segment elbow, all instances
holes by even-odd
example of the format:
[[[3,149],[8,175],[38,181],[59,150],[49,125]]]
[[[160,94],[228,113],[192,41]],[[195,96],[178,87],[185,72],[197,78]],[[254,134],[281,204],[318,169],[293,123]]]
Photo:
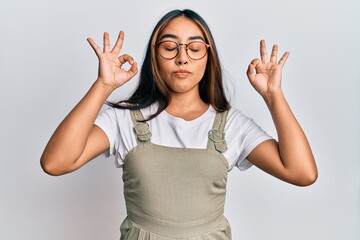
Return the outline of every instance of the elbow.
[[[298,186],[305,187],[309,186],[315,183],[317,179],[318,175],[316,173],[315,175],[309,176],[302,180]]]
[[[63,175],[46,166],[42,166],[44,165],[41,166],[43,171],[47,174],[51,176],[58,176]]]
[[[298,186],[303,187],[309,186],[315,183],[318,177],[318,173],[317,170],[313,170],[315,171],[310,171],[305,174],[302,174],[301,177],[298,178],[297,181],[294,181],[294,184]]]
[[[64,174],[67,172],[62,171],[58,168],[60,167],[53,163],[58,161],[51,159],[50,159],[46,157],[43,155],[40,160],[40,165],[43,171],[47,174],[53,176],[59,176]]]
[[[317,181],[318,177],[318,170],[314,158],[313,160],[313,157],[311,161],[305,161],[305,158],[302,162],[305,164],[299,165],[298,165],[290,170],[289,168],[288,175],[290,182],[291,183],[298,186],[303,187],[309,186],[313,184]]]
[[[314,160],[314,164],[310,167],[309,168],[305,175],[306,177],[305,176],[304,186],[309,186],[315,183],[318,178],[318,172],[317,167],[315,163],[315,161]]]
[[[44,162],[42,158],[40,161],[40,163],[41,167],[44,172],[49,175],[54,176],[58,176],[62,174],[58,174],[55,168],[51,166],[52,165]]]

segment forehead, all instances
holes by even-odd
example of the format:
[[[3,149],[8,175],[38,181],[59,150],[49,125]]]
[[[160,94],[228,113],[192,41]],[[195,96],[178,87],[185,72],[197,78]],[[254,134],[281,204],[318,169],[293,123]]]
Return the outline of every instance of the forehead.
[[[199,36],[204,40],[204,36],[199,26],[193,21],[187,18],[182,16],[183,17],[178,17],[170,21],[167,26],[163,29],[159,36],[159,40],[160,39],[165,35],[169,35],[168,34],[176,36],[179,39],[189,39],[194,37]]]

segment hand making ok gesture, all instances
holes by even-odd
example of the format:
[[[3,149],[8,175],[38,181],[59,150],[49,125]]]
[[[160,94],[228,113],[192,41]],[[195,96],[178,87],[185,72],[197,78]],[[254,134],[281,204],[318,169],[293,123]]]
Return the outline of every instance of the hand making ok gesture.
[[[252,60],[249,66],[247,71],[247,75],[252,85],[259,94],[265,99],[273,94],[281,91],[282,69],[290,53],[286,51],[279,61],[277,61],[278,48],[277,44],[273,46],[271,54],[270,59],[269,59],[267,54],[265,41],[261,39],[260,46],[260,52],[261,60],[257,59]]]
[[[110,45],[109,34],[105,31],[103,38],[103,52],[93,40],[94,39],[89,38],[87,39],[89,43],[94,50],[99,60],[99,64],[98,81],[109,87],[113,90],[121,86],[128,81],[137,74],[138,70],[137,68],[137,64],[130,55],[124,54],[119,57],[120,52],[123,44],[124,38],[124,32],[120,31],[116,42],[113,48],[110,51]],[[126,70],[121,66],[127,62],[131,65],[130,69]]]

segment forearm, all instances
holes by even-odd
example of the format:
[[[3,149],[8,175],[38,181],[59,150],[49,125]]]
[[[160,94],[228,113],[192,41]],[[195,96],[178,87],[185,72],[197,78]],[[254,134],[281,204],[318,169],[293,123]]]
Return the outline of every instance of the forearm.
[[[315,180],[317,176],[317,170],[314,158],[309,144],[305,134],[292,112],[282,92],[279,92],[271,95],[264,98],[271,114],[278,134],[278,143],[279,153],[283,166],[292,178],[307,181]]]
[[[60,163],[64,165],[68,165],[74,163],[82,153],[86,144],[88,136],[96,118],[102,106],[110,94],[112,90],[97,81],[96,81],[84,97],[73,109],[60,124],[51,137],[45,149],[41,158],[41,162],[42,166],[50,165],[56,163],[56,164]]]

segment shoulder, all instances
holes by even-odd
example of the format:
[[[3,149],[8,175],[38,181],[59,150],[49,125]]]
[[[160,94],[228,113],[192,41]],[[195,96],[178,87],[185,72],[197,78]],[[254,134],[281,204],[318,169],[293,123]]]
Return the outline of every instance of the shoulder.
[[[227,123],[227,125],[243,125],[247,123],[252,121],[253,120],[246,115],[240,110],[233,107],[228,110]]]
[[[239,110],[232,107],[229,111],[225,128],[225,130],[228,134],[243,138],[243,137],[251,135],[260,135],[264,134],[267,135],[263,129],[251,118],[246,115]]]
[[[129,111],[128,109],[118,108],[105,105],[100,112],[100,115],[107,115],[113,118],[117,118],[122,117],[129,113]]]

